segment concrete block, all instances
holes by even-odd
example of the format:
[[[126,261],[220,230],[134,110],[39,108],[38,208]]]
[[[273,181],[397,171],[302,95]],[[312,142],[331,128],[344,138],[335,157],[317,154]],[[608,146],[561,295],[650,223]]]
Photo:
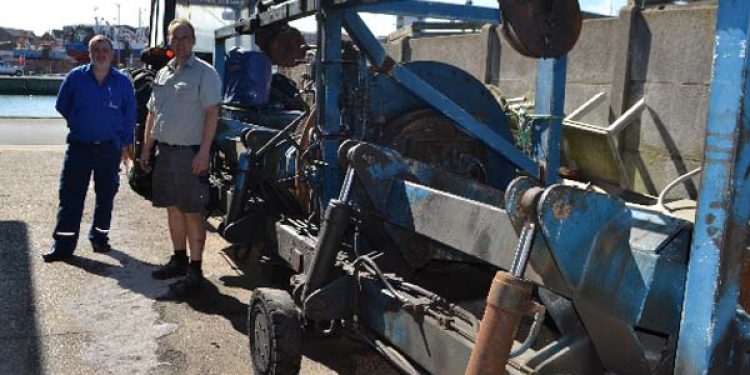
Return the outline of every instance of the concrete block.
[[[386,43],[383,46],[387,54],[397,62],[409,61],[408,59],[404,60],[403,57],[403,49],[402,38],[394,41]]]
[[[483,83],[496,85],[499,81],[498,72],[499,74],[500,54],[500,36],[497,32],[498,25],[485,24],[482,28],[480,34],[482,41],[485,46],[485,63],[480,65],[482,69],[480,73],[483,78]]]
[[[638,149],[659,149],[668,154],[694,159],[700,158],[703,152],[705,129],[709,97],[709,89],[707,85],[691,85],[652,83],[647,83],[644,87],[645,96],[648,109],[642,113]]]
[[[680,175],[700,166],[703,156],[705,129],[708,105],[708,85],[690,85],[670,83],[633,83],[631,101],[635,101],[642,97],[646,98],[647,109],[641,114],[639,121],[630,125],[621,135],[620,142],[625,165],[632,180],[634,191],[655,195],[667,184]],[[689,193],[692,198],[696,191],[690,190],[682,193],[676,192],[679,197]]]
[[[513,88],[508,91],[517,92],[533,92],[535,85],[537,60],[523,56],[516,52],[508,43],[502,35],[498,35],[500,43],[499,71],[497,75],[501,91],[505,91],[504,82],[509,80],[519,82],[513,85]],[[497,32],[501,34],[499,27]]]
[[[521,97],[525,97],[528,99],[534,98],[534,87],[533,83],[529,84],[529,82],[525,80],[519,79],[501,79],[497,85],[501,94],[506,98]]]
[[[443,36],[408,40],[411,53],[411,61],[425,60],[440,61],[456,66],[465,70],[481,81],[485,81],[483,76],[486,52],[486,44],[479,33],[474,34]]]
[[[681,175],[701,166],[701,162],[696,160],[689,160],[677,159],[659,152],[654,153],[646,150],[641,150],[637,152],[626,151],[622,153],[625,163],[629,167],[634,191],[656,196],[663,190],[665,186]],[[696,199],[700,183],[700,174],[678,186],[668,194],[669,199],[684,198]]]
[[[633,51],[633,56],[631,68],[632,79],[636,81],[665,82],[676,82],[688,84],[705,84],[710,81],[714,40],[716,6],[706,6],[682,9],[660,10],[649,10],[642,12],[642,17],[638,17],[634,35],[636,46]]]
[[[612,18],[586,20],[583,24],[581,34],[576,44],[568,55],[568,65],[567,82],[572,83],[609,83],[612,78],[612,71],[614,64],[614,57],[616,53],[613,42],[616,30],[615,25],[617,20]]]
[[[598,93],[603,92],[609,93],[611,86],[608,82],[600,84],[576,83],[570,83],[566,85],[566,94],[564,112],[567,115],[582,105]],[[606,99],[590,112],[578,120],[589,124],[604,127],[609,126],[609,110]]]
[[[630,75],[632,60],[632,51],[635,47],[632,36],[635,28],[636,20],[639,17],[640,11],[635,4],[631,3],[621,8],[616,22],[613,26],[614,30],[613,47],[615,51],[612,71],[611,90],[609,94],[610,122],[627,111],[625,107],[630,96]]]

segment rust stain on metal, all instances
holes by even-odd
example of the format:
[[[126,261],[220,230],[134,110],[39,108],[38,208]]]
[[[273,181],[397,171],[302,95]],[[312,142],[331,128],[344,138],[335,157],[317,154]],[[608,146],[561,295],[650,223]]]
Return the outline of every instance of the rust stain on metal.
[[[709,207],[715,209],[726,209],[728,205],[727,202],[723,201],[713,201],[709,203]],[[724,196],[728,196],[729,194],[725,192]]]
[[[304,38],[299,30],[286,24],[280,26],[270,27],[256,34],[256,44],[267,54],[274,64],[285,67],[293,67],[303,62],[307,51],[309,48],[306,43]]]
[[[567,218],[571,214],[572,210],[572,206],[566,201],[562,200],[559,200],[553,204],[553,213],[556,218],[561,220]]]
[[[394,59],[387,55],[380,67],[380,71],[388,75],[396,63]]]
[[[487,298],[487,302],[479,333],[464,375],[505,375],[505,368],[514,339],[515,333],[522,317],[529,311],[532,291],[532,284],[500,270],[494,278]]]
[[[719,229],[713,226],[709,226],[707,229],[707,232],[710,237],[714,237],[719,233]]]
[[[742,307],[746,312],[750,312],[750,253],[746,250],[743,260],[740,291],[739,302]]]
[[[370,166],[374,164],[375,162],[374,158],[375,159],[372,155],[368,154],[364,154],[361,159],[362,159],[364,165],[366,166]]]
[[[710,225],[714,224],[713,223],[716,219],[715,215],[709,213],[706,217],[706,223]]]

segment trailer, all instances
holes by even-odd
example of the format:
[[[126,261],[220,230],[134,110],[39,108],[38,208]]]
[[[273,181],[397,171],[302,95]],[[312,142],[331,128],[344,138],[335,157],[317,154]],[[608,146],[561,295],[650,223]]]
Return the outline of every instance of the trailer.
[[[400,371],[409,374],[594,374],[741,373],[747,370],[748,315],[739,300],[750,206],[747,168],[750,156],[746,141],[750,123],[745,113],[749,60],[746,51],[750,29],[750,2],[735,0],[718,1],[716,39],[700,189],[694,219],[673,215],[652,197],[604,189],[560,174],[563,122],[582,131],[593,131],[614,143],[619,133],[646,105],[639,101],[608,128],[593,130],[563,114],[568,54],[582,29],[578,1],[499,0],[498,8],[409,0],[356,1],[266,0],[250,5],[247,18],[215,32],[214,66],[226,78],[227,41],[241,35],[254,35],[263,52],[275,65],[293,65],[306,53],[288,22],[314,14],[318,25],[318,44],[314,55],[312,101],[302,103],[302,93],[282,77],[273,76],[277,106],[227,104],[223,108],[211,163],[212,211],[221,221],[218,231],[227,241],[246,246],[261,245],[280,288],[256,288],[249,301],[248,324],[250,355],[256,374],[298,373],[304,332],[331,335],[342,331],[370,345]],[[500,104],[484,84],[456,66],[428,61],[400,63],[388,54],[360,17],[360,12],[439,18],[476,23],[501,23],[502,33],[519,53],[537,59],[533,113]],[[523,146],[511,118],[527,124]]]

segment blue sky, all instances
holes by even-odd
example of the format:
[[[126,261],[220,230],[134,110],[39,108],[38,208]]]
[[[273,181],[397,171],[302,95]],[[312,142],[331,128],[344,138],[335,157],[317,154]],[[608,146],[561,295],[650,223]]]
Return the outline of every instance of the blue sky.
[[[149,0],[25,0],[15,6],[5,8],[0,14],[0,26],[34,30],[37,35],[54,28],[60,28],[64,25],[83,23],[88,24],[93,23],[95,17],[110,23],[116,23],[118,16],[118,3],[121,23],[137,26],[139,22],[139,7],[141,11],[141,20],[142,24],[148,24]],[[603,14],[610,14],[611,9],[616,14],[620,7],[625,4],[627,0],[580,0],[582,9]],[[378,16],[364,17],[377,34],[389,33],[395,26],[395,20],[392,16]],[[493,7],[497,6],[496,0],[474,0],[474,4]],[[300,27],[307,29],[314,26],[313,20],[305,20]],[[440,0],[447,2],[462,3],[466,0]]]
[[[581,8],[588,11],[603,14],[617,14],[619,9],[627,3],[627,0],[580,0]]]
[[[116,23],[118,15],[118,4],[121,23],[138,26],[138,12],[141,8],[141,19],[143,24],[148,25],[150,5],[150,0],[22,0],[14,2],[14,6],[6,6],[0,14],[0,26],[23,29],[32,29],[38,36],[51,29],[60,29],[63,25],[78,24],[93,24],[96,17],[110,23]]]

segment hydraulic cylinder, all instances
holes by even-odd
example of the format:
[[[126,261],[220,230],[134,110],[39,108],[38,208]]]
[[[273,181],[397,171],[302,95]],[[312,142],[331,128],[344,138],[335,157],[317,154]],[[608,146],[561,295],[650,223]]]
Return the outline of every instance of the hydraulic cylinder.
[[[504,375],[517,328],[523,316],[529,313],[533,306],[531,299],[533,287],[530,282],[503,271],[498,271],[494,278],[487,298],[485,311],[480,327],[479,333],[464,375]]]

